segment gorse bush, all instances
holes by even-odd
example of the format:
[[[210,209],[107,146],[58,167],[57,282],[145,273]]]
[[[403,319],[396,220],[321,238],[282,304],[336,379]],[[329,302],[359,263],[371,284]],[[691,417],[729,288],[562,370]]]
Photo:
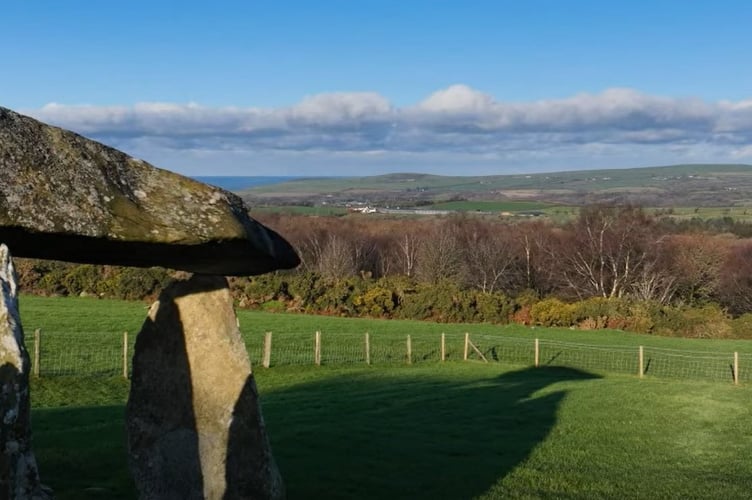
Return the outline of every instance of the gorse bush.
[[[531,306],[530,311],[530,316],[533,324],[541,326],[552,327],[566,327],[575,325],[576,315],[576,305],[566,303],[556,298],[547,298]]]
[[[42,295],[92,295],[130,300],[138,300],[155,297],[174,274],[164,268],[138,268],[109,266],[81,265],[51,261],[15,259],[21,288],[24,292]]]

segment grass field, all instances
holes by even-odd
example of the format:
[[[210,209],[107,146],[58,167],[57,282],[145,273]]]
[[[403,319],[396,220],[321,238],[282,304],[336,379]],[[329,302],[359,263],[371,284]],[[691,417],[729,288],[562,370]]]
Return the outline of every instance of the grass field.
[[[314,363],[314,332],[322,333],[322,364],[361,364],[366,362],[364,335],[368,331],[370,348],[369,357],[373,364],[399,364],[407,362],[407,335],[411,337],[411,363],[431,363],[441,360],[441,335],[445,334],[446,358],[451,361],[463,358],[465,332],[469,333],[472,341],[487,359],[503,363],[532,364],[534,357],[534,339],[540,339],[540,362],[544,365],[585,369],[600,373],[638,373],[638,346],[643,346],[646,375],[704,380],[729,381],[733,379],[732,365],[734,352],[739,353],[741,382],[752,382],[752,341],[736,340],[683,339],[641,335],[619,331],[600,330],[588,331],[550,328],[531,328],[518,325],[464,324],[439,324],[427,322],[329,317],[241,310],[238,314],[241,328],[252,362],[261,364],[265,332],[273,332],[272,366]],[[128,352],[133,353],[135,336],[148,309],[144,303],[75,298],[45,298],[28,296],[22,299],[22,312],[31,350],[31,331],[41,329],[40,373],[44,376],[59,375],[115,375],[123,371],[123,332],[128,331]],[[470,358],[481,358],[471,350]]]
[[[309,178],[288,181],[284,183],[260,186],[244,191],[257,194],[276,193],[328,193],[358,190],[381,191],[396,191],[417,190],[442,192],[503,190],[508,189],[562,190],[605,190],[621,188],[644,189],[664,189],[678,182],[693,184],[700,186],[716,182],[726,182],[733,187],[747,187],[752,179],[752,168],[748,165],[719,164],[715,165],[688,164],[667,166],[620,169],[589,170],[525,174],[479,176],[444,176],[414,173],[402,173],[365,177]]]
[[[585,372],[561,368],[535,369],[493,365],[451,363],[408,367],[373,368],[287,367],[256,371],[268,432],[291,498],[739,498],[746,497],[752,484],[752,435],[748,423],[752,413],[752,392],[749,387],[616,376],[600,377]],[[116,379],[72,379],[61,377],[33,383],[35,446],[43,477],[61,499],[135,498],[126,467],[123,414],[128,384]]]
[[[484,201],[451,201],[434,204],[427,207],[432,210],[465,211],[498,212],[542,211],[553,206],[546,203],[522,201],[508,201],[504,202]]]
[[[258,367],[255,372],[272,444],[291,498],[747,498],[752,484],[752,386],[654,377],[639,379],[635,376],[555,367],[532,368],[515,363],[425,362],[409,366],[402,364]],[[34,440],[42,476],[61,499],[134,498],[135,493],[126,468],[123,413],[129,383],[118,377],[60,377],[37,378],[32,384]],[[329,336],[369,333],[373,336],[397,337],[439,334],[493,336],[604,344],[629,348],[639,345],[704,353],[737,351],[752,353],[750,341],[714,341],[651,337],[612,331],[584,331],[479,325],[435,325],[430,323],[348,319],[239,311],[242,331],[256,339],[266,330],[311,337],[315,329]],[[146,304],[85,299],[23,297],[21,301],[25,330],[64,331],[71,337],[77,333],[137,331],[146,313]]]
[[[343,207],[317,205],[313,206],[291,205],[281,205],[277,206],[256,206],[252,207],[251,212],[252,214],[260,212],[276,213],[298,215],[323,216],[335,216],[347,214],[347,209]]]

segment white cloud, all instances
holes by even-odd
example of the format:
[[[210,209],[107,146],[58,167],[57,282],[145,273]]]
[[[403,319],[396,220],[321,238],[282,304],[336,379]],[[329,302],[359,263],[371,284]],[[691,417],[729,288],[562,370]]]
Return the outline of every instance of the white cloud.
[[[493,99],[490,95],[483,93],[461,84],[456,84],[442,90],[436,91],[418,105],[418,109],[431,113],[481,114],[491,111],[496,105]]]
[[[526,158],[531,163],[542,157],[563,157],[591,162],[593,154],[605,162],[611,158],[634,158],[633,165],[645,164],[648,152],[652,158],[703,158],[712,162],[746,158],[752,141],[752,100],[709,102],[697,99],[653,96],[630,89],[614,88],[595,94],[582,93],[568,98],[527,102],[501,102],[490,95],[464,85],[455,85],[435,92],[414,106],[396,107],[385,97],[375,92],[340,92],[308,96],[293,106],[274,108],[207,107],[194,103],[141,103],[130,106],[84,106],[53,103],[24,113],[127,150],[132,149],[161,157],[195,151],[273,156],[285,151],[327,155],[352,153],[351,158],[363,158],[366,154],[385,162],[417,155],[433,161],[447,154],[480,165],[492,158],[504,160]]]

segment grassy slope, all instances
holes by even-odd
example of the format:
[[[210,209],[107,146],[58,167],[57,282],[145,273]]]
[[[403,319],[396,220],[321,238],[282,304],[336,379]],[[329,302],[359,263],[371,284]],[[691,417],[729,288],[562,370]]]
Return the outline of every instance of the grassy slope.
[[[260,186],[244,192],[258,195],[274,193],[331,193],[363,190],[390,191],[422,190],[452,192],[486,191],[503,189],[530,190],[552,189],[577,191],[581,190],[590,191],[631,188],[638,189],[650,188],[659,190],[666,189],[667,185],[678,181],[704,183],[706,179],[727,180],[730,186],[749,185],[752,181],[752,165],[674,165],[672,166],[622,169],[595,170],[516,175],[476,176],[442,176],[422,174],[394,174],[366,177],[309,179],[295,180],[273,185]]]
[[[427,363],[413,366],[333,367],[292,366],[257,370],[257,378],[273,446],[292,498],[595,498],[738,498],[746,496],[752,484],[751,444],[752,386],[609,375],[603,378],[573,369],[516,367],[497,363]],[[54,377],[33,381],[32,394],[35,446],[44,480],[55,489],[60,499],[134,498],[133,488],[126,469],[123,422],[127,382],[114,378]],[[614,332],[591,332],[482,325],[434,325],[429,323],[331,318],[240,311],[241,328],[253,335],[268,329],[279,333],[319,329],[330,334],[370,331],[374,336],[469,331],[483,333],[626,345],[653,344],[663,347],[709,350],[749,349],[750,342],[700,341],[650,337]],[[79,331],[137,329],[146,313],[145,304],[87,299],[50,299],[22,297],[22,313],[27,327]]]

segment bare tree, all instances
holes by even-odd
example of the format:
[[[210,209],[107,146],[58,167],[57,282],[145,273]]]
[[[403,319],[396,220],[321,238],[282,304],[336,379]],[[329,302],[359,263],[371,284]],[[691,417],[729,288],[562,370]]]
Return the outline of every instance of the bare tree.
[[[509,281],[509,275],[514,268],[517,258],[509,225],[493,224],[485,221],[475,220],[467,223],[464,228],[463,245],[465,249],[467,274],[468,283],[486,293],[492,293]]]
[[[635,280],[644,270],[649,259],[648,248],[652,236],[650,220],[638,209],[627,207],[618,208],[601,206],[583,208],[579,217],[566,236],[566,249],[563,253],[563,266],[561,276],[569,288],[580,298],[591,296],[620,297],[626,294],[631,288]]]
[[[423,281],[435,283],[444,279],[458,281],[462,280],[463,264],[462,245],[457,236],[454,225],[448,223],[444,220],[440,220],[420,241],[417,251],[416,275]]]
[[[676,277],[677,297],[690,304],[711,300],[720,289],[722,269],[729,253],[733,240],[725,237],[702,234],[684,234],[672,236],[668,239],[673,257],[672,272]]]
[[[332,233],[328,235],[318,257],[317,269],[321,275],[329,278],[338,279],[349,277],[354,275],[356,271],[356,255],[352,244],[344,238]]]
[[[718,296],[724,306],[728,307],[732,314],[739,315],[752,312],[752,240],[747,239],[733,245],[721,271],[721,285],[718,292]]]
[[[409,277],[414,276],[417,265],[418,254],[420,243],[417,233],[409,230],[395,238],[395,249],[394,253],[398,264],[403,274]]]

